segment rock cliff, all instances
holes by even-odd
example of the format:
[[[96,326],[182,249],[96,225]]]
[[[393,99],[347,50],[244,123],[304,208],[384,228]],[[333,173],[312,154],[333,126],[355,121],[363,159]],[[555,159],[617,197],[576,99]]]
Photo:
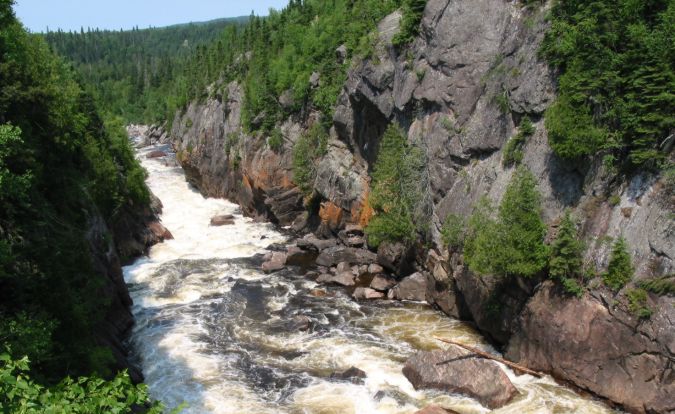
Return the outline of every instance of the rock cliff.
[[[665,192],[661,177],[643,173],[624,179],[612,178],[598,160],[574,164],[557,158],[549,146],[543,120],[544,111],[555,99],[556,75],[538,56],[539,46],[547,29],[547,6],[529,7],[501,0],[429,0],[417,39],[402,51],[390,45],[402,15],[396,11],[380,23],[372,58],[354,61],[335,108],[327,153],[317,163],[313,203],[308,203],[293,182],[292,149],[296,141],[315,122],[318,115],[308,108],[278,124],[284,140],[280,148],[273,150],[262,135],[243,133],[240,118],[243,93],[236,81],[226,86],[224,95],[191,104],[174,118],[170,137],[189,180],[208,196],[226,197],[240,204],[247,214],[306,231],[335,236],[349,223],[366,224],[371,212],[368,207],[369,171],[377,157],[379,140],[388,124],[395,121],[427,152],[428,193],[433,205],[431,232],[436,246],[430,250],[420,248],[401,278],[419,270],[428,278],[426,300],[452,316],[473,320],[481,331],[504,349],[508,358],[547,372],[618,403],[635,412],[668,412],[675,409],[675,333],[675,303],[672,296],[650,294],[651,319],[639,319],[630,312],[625,297],[599,286],[598,280],[590,281],[591,290],[578,300],[566,297],[551,282],[503,280],[475,275],[463,265],[461,256],[447,254],[440,241],[439,227],[449,213],[467,216],[480,196],[500,200],[514,170],[502,165],[504,144],[519,131],[517,126],[526,114],[532,120],[536,130],[524,145],[522,162],[536,176],[543,201],[544,217],[552,235],[565,208],[572,208],[581,222],[588,266],[600,273],[607,268],[611,239],[623,235],[631,248],[638,281],[673,273],[675,245],[672,197]]]

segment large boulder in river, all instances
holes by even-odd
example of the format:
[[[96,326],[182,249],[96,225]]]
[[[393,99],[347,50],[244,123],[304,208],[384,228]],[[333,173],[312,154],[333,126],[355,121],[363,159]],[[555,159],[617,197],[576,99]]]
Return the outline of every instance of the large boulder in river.
[[[358,265],[374,263],[377,259],[377,255],[367,250],[341,246],[335,246],[323,250],[316,260],[317,265],[328,267],[336,266],[339,262],[346,262],[353,265],[354,264]]]
[[[405,278],[389,291],[388,296],[391,299],[417,301],[423,301],[426,299],[427,283],[427,277],[423,274],[419,272]]]
[[[229,214],[225,215],[218,215],[211,218],[210,223],[211,226],[217,226],[232,225],[235,223],[234,220],[234,216]]]
[[[403,373],[416,389],[432,389],[465,395],[477,400],[483,405],[492,409],[501,407],[508,403],[518,392],[505,373],[495,362],[478,357],[458,347],[452,347],[447,350],[439,350],[419,352],[407,360],[403,369]]]
[[[359,287],[355,289],[353,294],[353,298],[358,300],[369,299],[381,299],[385,297],[384,293],[378,291],[370,288]]]

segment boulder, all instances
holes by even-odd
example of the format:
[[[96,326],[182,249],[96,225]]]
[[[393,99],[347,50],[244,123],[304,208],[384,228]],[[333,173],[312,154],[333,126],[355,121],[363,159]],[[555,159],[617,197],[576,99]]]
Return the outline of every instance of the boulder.
[[[423,301],[426,299],[427,283],[427,277],[423,274],[419,272],[405,278],[389,291],[388,296],[391,299],[417,301]]]
[[[457,414],[457,412],[452,410],[445,409],[439,406],[435,405],[431,405],[415,412],[414,414]]]
[[[170,240],[174,238],[171,232],[158,221],[154,221],[148,224],[148,228],[155,236],[158,240],[162,241],[166,240]]]
[[[213,226],[217,226],[232,225],[235,223],[234,220],[234,216],[229,214],[225,215],[220,215],[212,217],[210,221],[210,225]]]
[[[378,248],[377,253],[377,263],[384,267],[386,269],[400,276],[404,276],[411,273],[413,269],[414,262],[413,251],[401,243],[382,242]]]
[[[339,273],[348,272],[352,270],[350,263],[346,262],[339,262],[336,268],[336,273]]]
[[[341,44],[335,51],[338,64],[343,64],[347,58],[348,54],[348,50],[345,44]]]
[[[152,151],[147,154],[146,157],[148,159],[152,159],[157,158],[166,157],[167,154],[163,151],[159,150],[155,150],[157,151]]]
[[[311,320],[308,316],[302,315],[297,315],[292,318],[288,323],[289,330],[294,331],[306,331],[310,329],[311,325]]]
[[[310,251],[302,250],[296,246],[292,246],[287,249],[287,257],[286,264],[294,266],[306,266],[312,263],[317,253]]]
[[[362,384],[367,375],[364,371],[352,366],[345,371],[341,372],[334,372],[329,378],[339,380],[345,381],[349,381],[356,384]]]
[[[316,260],[317,265],[329,267],[334,266],[341,262],[347,262],[351,264],[369,264],[375,261],[377,257],[374,253],[367,250],[341,246],[335,246],[323,250]]]
[[[310,233],[303,237],[304,238],[296,240],[296,245],[303,250],[307,250],[322,251],[329,248],[337,246],[337,241],[334,239],[318,239],[315,235]]]
[[[286,263],[287,257],[286,253],[280,252],[273,252],[270,258],[262,264],[262,270],[266,273],[270,273],[284,268]]]
[[[381,266],[377,264],[373,263],[368,266],[368,273],[373,274],[380,274],[384,272],[384,268]]]
[[[371,281],[370,288],[380,291],[387,291],[392,288],[397,284],[396,280],[387,276],[381,274],[377,274]]]
[[[346,286],[355,286],[355,275],[350,271],[336,274],[335,275],[327,273],[320,275],[317,281],[318,283],[335,284]]]
[[[355,289],[353,294],[353,298],[358,300],[369,299],[381,299],[385,297],[384,293],[378,291],[370,288],[359,287]]]
[[[458,347],[453,346],[447,350],[439,350],[419,352],[407,360],[403,369],[403,373],[416,389],[432,389],[465,395],[475,399],[488,408],[495,409],[503,406],[509,402],[518,392],[505,373],[498,364],[490,360],[478,357]]]
[[[318,72],[314,72],[310,75],[309,82],[311,87],[314,88],[318,88],[321,84],[321,77],[319,73]]]

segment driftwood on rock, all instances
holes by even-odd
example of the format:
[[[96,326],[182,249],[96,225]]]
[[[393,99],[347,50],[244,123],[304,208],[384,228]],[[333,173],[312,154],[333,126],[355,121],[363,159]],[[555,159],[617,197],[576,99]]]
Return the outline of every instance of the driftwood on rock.
[[[433,337],[442,342],[454,345],[476,354],[482,357],[496,361],[504,364],[518,371],[538,377],[542,377],[542,374],[536,371],[527,368],[523,366],[504,359],[490,354],[479,349],[457,342],[450,340],[437,337]]]

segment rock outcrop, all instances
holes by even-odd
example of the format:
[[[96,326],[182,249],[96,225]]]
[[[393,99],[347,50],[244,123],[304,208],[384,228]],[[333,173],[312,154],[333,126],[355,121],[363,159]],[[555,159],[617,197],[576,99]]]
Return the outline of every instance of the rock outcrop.
[[[675,353],[675,310],[670,299],[655,298],[664,303],[652,305],[656,311],[649,320],[642,320],[630,313],[626,303],[616,303],[612,294],[606,290],[598,290],[581,299],[565,297],[551,282],[546,282],[539,289],[523,311],[518,329],[509,344],[506,357],[536,370],[551,372],[554,376],[570,380],[576,384],[619,403],[634,412],[675,412],[675,368],[673,364]]]
[[[517,126],[526,114],[532,120],[535,131],[524,143],[522,164],[535,175],[542,198],[544,218],[554,235],[555,224],[568,207],[581,222],[581,234],[587,247],[585,261],[591,273],[602,274],[609,262],[611,239],[624,235],[631,250],[637,281],[672,273],[675,269],[675,223],[672,219],[672,200],[665,192],[664,178],[644,173],[625,179],[611,179],[598,158],[579,163],[560,160],[549,147],[543,113],[555,99],[556,75],[539,57],[538,50],[549,24],[545,17],[551,5],[526,6],[501,0],[428,0],[418,36],[408,47],[399,50],[390,45],[402,15],[396,11],[379,25],[372,58],[353,61],[335,108],[326,154],[316,162],[312,197],[306,198],[293,184],[292,149],[296,141],[318,118],[313,108],[307,107],[277,124],[284,138],[280,149],[272,151],[263,135],[246,135],[241,128],[242,87],[235,82],[226,85],[227,97],[194,102],[173,119],[171,134],[173,145],[190,181],[207,195],[227,198],[240,204],[245,214],[270,220],[298,231],[316,231],[296,241],[299,250],[316,253],[322,281],[332,283],[339,275],[349,287],[357,283],[353,270],[332,274],[328,270],[342,262],[361,266],[377,263],[400,285],[391,289],[390,279],[374,278],[370,289],[389,293],[392,298],[424,300],[451,316],[470,320],[499,347],[507,350],[507,357],[548,372],[637,412],[672,410],[673,350],[673,297],[650,294],[651,320],[641,321],[616,307],[625,301],[625,291],[614,294],[599,288],[600,278],[590,282],[591,292],[580,299],[563,298],[539,278],[502,280],[472,273],[458,253],[448,254],[440,239],[440,226],[449,213],[467,217],[481,196],[500,201],[514,170],[502,165],[503,145],[518,132]],[[375,254],[359,231],[374,214],[368,203],[370,177],[382,134],[391,122],[397,122],[427,154],[428,195],[432,202],[430,234],[432,249],[383,243]],[[417,272],[413,296],[402,293],[407,277]],[[347,58],[343,49],[336,50],[336,61]],[[289,105],[290,94],[280,97],[280,105]],[[581,312],[579,321],[570,317],[572,310]],[[588,367],[572,366],[579,357]],[[599,327],[610,334],[600,339]],[[314,85],[320,84],[321,76],[313,76]]]
[[[492,409],[501,407],[508,403],[518,392],[506,375],[498,365],[492,361],[480,358],[456,347],[452,347],[447,350],[438,350],[427,352],[419,352],[407,360],[403,369],[403,373],[416,389],[433,389],[466,395],[475,399],[485,406]]]

